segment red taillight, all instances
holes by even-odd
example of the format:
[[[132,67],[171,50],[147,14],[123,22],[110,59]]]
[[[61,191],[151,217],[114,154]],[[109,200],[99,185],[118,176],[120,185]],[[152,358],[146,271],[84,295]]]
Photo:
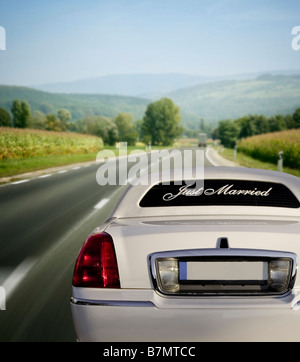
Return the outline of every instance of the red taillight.
[[[73,276],[73,285],[77,287],[111,288],[120,288],[119,276],[117,262],[112,238],[107,232],[101,232],[103,233],[94,234],[89,237],[88,238],[82,248],[77,259]]]

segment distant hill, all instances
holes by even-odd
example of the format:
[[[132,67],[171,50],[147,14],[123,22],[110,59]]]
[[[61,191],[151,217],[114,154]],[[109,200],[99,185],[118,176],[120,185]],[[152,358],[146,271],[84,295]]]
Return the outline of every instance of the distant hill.
[[[84,94],[88,93],[130,96],[148,97],[148,95],[156,94],[160,94],[173,91],[177,89],[184,88],[199,84],[220,80],[220,77],[212,77],[177,74],[117,74],[113,75],[110,75],[67,82],[53,83],[35,86],[33,88],[49,92],[62,93],[77,93]]]
[[[60,108],[66,108],[71,112],[73,121],[88,115],[103,115],[109,117],[113,117],[121,112],[127,112],[132,114],[136,120],[142,118],[149,103],[162,97],[169,97],[180,107],[182,116],[183,125],[192,129],[198,129],[201,118],[214,127],[219,120],[230,118],[235,119],[250,114],[263,114],[267,116],[279,114],[285,115],[294,113],[295,109],[300,107],[300,75],[269,75],[265,74],[254,78],[244,79],[242,74],[239,80],[223,80],[207,82],[202,78],[202,83],[168,92],[156,92],[147,98],[104,94],[56,93],[42,91],[30,88],[13,86],[0,86],[0,107],[10,110],[13,99],[26,100],[30,105],[32,110],[39,110],[47,114],[55,112]],[[158,85],[158,77],[153,82],[153,91]],[[161,83],[160,90],[168,88],[167,83]],[[177,85],[173,76],[173,83],[168,85],[172,88]],[[187,77],[182,84],[194,80]],[[130,88],[129,76],[127,86]],[[165,82],[170,75],[166,75]]]
[[[180,89],[219,81],[230,80],[236,80],[253,79],[267,72],[257,72],[253,73],[238,74],[230,76],[216,76],[198,75],[178,74],[174,73],[164,74],[116,74],[97,77],[66,82],[58,82],[41,85],[31,86],[32,88],[48,92],[61,93],[94,94],[100,94],[117,95],[141,97],[151,98]],[[295,71],[291,70],[287,71],[274,71],[269,74],[276,75],[280,74],[287,75],[300,74],[300,71]]]
[[[32,111],[39,110],[46,114],[56,112],[61,108],[66,108],[71,112],[73,121],[84,117],[88,115],[101,115],[109,117],[113,117],[121,112],[127,112],[133,114],[136,120],[143,117],[147,106],[150,101],[145,99],[133,97],[118,96],[94,94],[62,94],[45,92],[25,87],[0,85],[0,107],[4,108],[10,111],[11,106],[14,99],[24,100],[28,102]]]
[[[277,75],[262,75],[255,79],[219,81],[207,84],[203,84],[171,92],[165,95],[173,99],[174,103],[180,107],[183,113],[190,114],[191,124],[194,124],[193,118],[196,116],[210,122],[218,120],[230,118],[235,119],[250,114],[262,114],[269,116],[279,114],[285,115],[294,113],[295,109],[300,106],[300,75],[289,76]],[[187,124],[190,123],[187,118]]]

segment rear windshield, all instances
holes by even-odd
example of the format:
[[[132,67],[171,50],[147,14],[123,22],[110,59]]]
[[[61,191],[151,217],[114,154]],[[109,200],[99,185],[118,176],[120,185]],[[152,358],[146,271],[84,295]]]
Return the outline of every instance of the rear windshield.
[[[210,205],[235,206],[259,206],[293,208],[299,208],[300,205],[298,200],[295,196],[285,185],[277,183],[245,180],[206,180],[202,183],[193,181],[185,181],[180,184],[172,182],[168,184],[161,183],[154,186],[143,197],[140,202],[140,207],[157,207],[180,206],[206,206]]]

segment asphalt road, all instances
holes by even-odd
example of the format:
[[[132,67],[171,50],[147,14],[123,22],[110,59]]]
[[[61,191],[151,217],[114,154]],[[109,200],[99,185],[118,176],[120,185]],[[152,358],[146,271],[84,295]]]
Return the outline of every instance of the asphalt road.
[[[100,186],[96,180],[96,173],[100,166],[99,164],[84,165],[5,185],[0,187],[0,285],[5,290],[6,296],[5,300],[6,309],[0,311],[0,341],[43,342],[76,341],[70,309],[71,282],[75,261],[79,251],[87,235],[96,227],[104,222],[110,215],[127,186],[113,185]],[[212,166],[209,160],[205,158],[205,166]],[[116,164],[116,173],[120,169]]]

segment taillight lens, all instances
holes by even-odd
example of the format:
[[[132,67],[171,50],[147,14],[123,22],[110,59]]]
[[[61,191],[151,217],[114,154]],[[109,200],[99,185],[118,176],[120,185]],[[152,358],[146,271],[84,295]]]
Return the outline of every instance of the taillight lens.
[[[82,248],[77,259],[73,276],[73,285],[77,287],[110,288],[120,288],[119,274],[114,246],[112,238],[108,233],[104,232],[89,236]]]

